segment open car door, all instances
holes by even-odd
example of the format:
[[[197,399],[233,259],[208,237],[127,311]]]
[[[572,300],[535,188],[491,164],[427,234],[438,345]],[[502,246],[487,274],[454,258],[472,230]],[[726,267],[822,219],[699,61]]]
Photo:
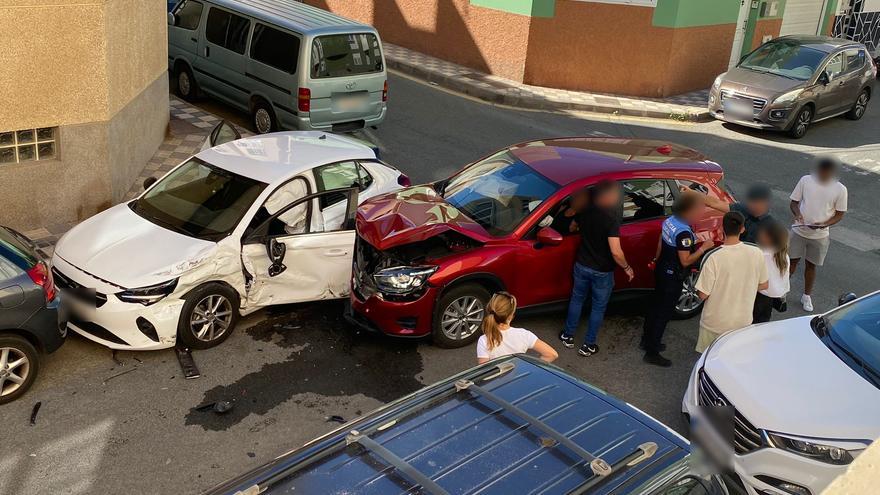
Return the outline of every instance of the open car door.
[[[262,306],[347,297],[349,293],[353,251],[355,238],[354,223],[358,194],[357,188],[331,190],[313,194],[297,199],[274,213],[247,235],[242,246],[242,261],[250,278],[248,286],[248,305]],[[328,195],[338,198],[341,193],[345,198],[345,215],[323,222],[320,206],[322,198]]]
[[[205,140],[200,150],[201,151],[232,141],[242,138],[239,132],[234,126],[222,119],[218,125],[214,127],[209,135]]]

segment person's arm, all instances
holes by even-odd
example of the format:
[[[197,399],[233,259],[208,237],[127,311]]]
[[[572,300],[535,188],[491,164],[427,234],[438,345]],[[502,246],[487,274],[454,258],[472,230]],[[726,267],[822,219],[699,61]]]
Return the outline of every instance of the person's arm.
[[[483,364],[491,359],[489,355],[485,337],[479,338],[477,344],[477,358],[478,364]]]
[[[758,291],[760,291],[765,290],[769,288],[769,280],[758,285]]]
[[[803,224],[804,220],[800,210],[799,201],[791,200],[790,203],[790,210],[794,218],[794,222],[797,224]]]
[[[832,217],[821,224],[822,227],[829,227],[836,224],[842,220],[846,212],[847,208],[848,196],[847,198],[848,193],[845,187],[841,185],[842,190],[835,202],[835,212]]]
[[[842,220],[845,214],[845,211],[835,211],[835,214],[828,220],[814,227],[815,228],[824,228],[829,227],[838,223]]]
[[[538,338],[535,342],[531,348],[539,354],[541,360],[547,363],[551,363],[557,359],[558,355],[557,351],[548,344]]]
[[[790,209],[793,215],[795,223],[802,224],[804,221],[799,204],[803,197],[804,182],[806,177],[805,175],[797,183],[790,196]]]
[[[697,250],[691,253],[687,250],[678,249],[678,253],[679,261],[683,267],[688,267],[698,262],[705,252],[714,247],[713,241],[709,240],[701,243]]]
[[[619,237],[608,237],[608,241],[611,252],[615,262],[626,274],[629,281],[632,281],[634,277],[634,273],[632,267],[628,264],[621,246]]]
[[[723,213],[726,213],[730,211],[730,204],[716,197],[682,186],[680,190],[682,194],[692,194],[700,196],[702,198],[704,205]]]
[[[762,252],[756,248],[756,263],[759,267],[759,275],[758,279],[763,282],[760,282],[758,286],[758,291],[766,290],[769,286],[769,273],[766,261]]]
[[[705,264],[699,274],[695,288],[701,300],[705,300],[710,296],[713,289],[716,277],[715,274],[716,268],[715,270],[714,256],[707,257],[707,259]]]
[[[663,238],[662,233],[658,239],[658,241],[654,259],[652,260],[655,262],[659,259],[662,249]]]

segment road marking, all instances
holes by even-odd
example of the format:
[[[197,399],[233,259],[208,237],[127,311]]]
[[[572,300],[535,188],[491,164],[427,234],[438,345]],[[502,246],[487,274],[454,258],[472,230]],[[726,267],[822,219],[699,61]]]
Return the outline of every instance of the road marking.
[[[842,226],[835,226],[831,228],[831,239],[844,244],[854,249],[865,252],[880,250],[880,238],[855,230]]]

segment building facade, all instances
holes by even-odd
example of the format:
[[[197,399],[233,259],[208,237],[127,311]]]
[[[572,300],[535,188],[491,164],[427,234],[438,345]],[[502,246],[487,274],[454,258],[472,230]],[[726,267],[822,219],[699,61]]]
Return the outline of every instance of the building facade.
[[[839,0],[838,12],[834,26],[834,36],[855,40],[865,44],[875,57],[880,56],[880,0]]]
[[[519,82],[540,86],[637,96],[662,97],[708,87],[714,78],[763,41],[784,34],[830,34],[837,0],[305,0],[303,1],[376,26],[386,41]]]
[[[23,231],[81,220],[120,201],[162,142],[168,125],[167,28],[165,5],[154,0],[2,0],[0,8],[0,92],[0,223]]]

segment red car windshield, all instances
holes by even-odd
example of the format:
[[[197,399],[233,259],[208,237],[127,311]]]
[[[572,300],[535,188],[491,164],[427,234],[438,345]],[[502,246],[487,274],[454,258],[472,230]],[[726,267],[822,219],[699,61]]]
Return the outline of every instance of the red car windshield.
[[[539,174],[506,151],[504,151],[472,165],[450,179],[443,190],[443,196],[446,201],[485,228],[487,232],[494,236],[503,236],[511,234],[525,218],[558,189],[558,185]]]

